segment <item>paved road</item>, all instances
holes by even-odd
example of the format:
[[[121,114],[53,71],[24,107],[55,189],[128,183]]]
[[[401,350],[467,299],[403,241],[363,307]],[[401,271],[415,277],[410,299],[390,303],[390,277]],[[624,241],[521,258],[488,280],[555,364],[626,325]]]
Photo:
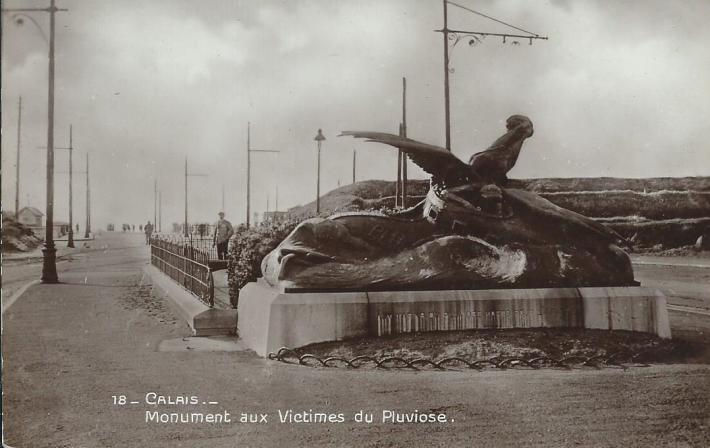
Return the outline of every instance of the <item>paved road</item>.
[[[634,264],[635,277],[642,285],[659,289],[665,292],[671,304],[698,308],[705,310],[710,309],[710,267],[697,267],[697,263],[691,263],[685,266],[681,264],[683,260],[666,260],[666,264]]]
[[[99,241],[107,247],[67,262],[61,271],[62,285],[34,285],[3,314],[4,335],[3,404],[6,442],[13,447],[119,447],[355,446],[360,447],[401,446],[489,447],[508,446],[568,447],[573,446],[710,446],[710,366],[706,364],[664,365],[633,369],[454,372],[388,372],[369,370],[314,369],[271,362],[244,351],[215,351],[213,345],[181,340],[188,331],[161,299],[154,297],[141,272],[149,256],[138,235],[104,234]],[[242,413],[265,414],[269,423],[146,423],[146,412],[229,412],[234,420]],[[404,412],[423,411],[447,414],[448,423],[395,424],[379,422],[383,409]],[[345,423],[279,423],[278,411],[344,413]],[[708,319],[695,315],[673,314],[674,331],[680,325],[689,335],[707,331]],[[196,395],[197,405],[152,405],[153,393],[170,396],[172,401]],[[374,423],[354,423],[350,418],[360,410],[374,413]],[[137,404],[117,405],[121,395]],[[158,349],[172,346],[174,351]]]

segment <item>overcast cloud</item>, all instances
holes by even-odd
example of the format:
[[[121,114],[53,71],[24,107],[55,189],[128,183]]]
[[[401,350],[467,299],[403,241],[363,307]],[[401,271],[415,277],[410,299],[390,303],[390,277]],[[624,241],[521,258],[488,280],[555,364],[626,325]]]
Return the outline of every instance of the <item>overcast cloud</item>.
[[[408,77],[408,135],[430,143],[444,145],[443,62],[442,25],[442,6],[439,0],[264,1],[184,0],[57,0],[70,11],[57,14],[56,146],[67,146],[69,124],[74,124],[75,168],[83,171],[85,153],[91,154],[93,224],[102,227],[107,223],[143,223],[153,217],[153,180],[157,179],[163,196],[163,224],[182,221],[184,160],[187,155],[191,171],[209,176],[190,178],[190,220],[212,221],[221,205],[222,184],[226,190],[226,213],[234,223],[245,219],[246,122],[251,122],[253,148],[281,150],[280,155],[258,154],[253,157],[253,210],[263,212],[269,195],[272,210],[278,184],[280,209],[314,200],[316,148],[313,139],[319,127],[324,131],[322,192],[350,182],[352,150],[358,149],[358,179],[394,179],[397,153],[384,147],[335,136],[346,129],[396,131],[401,117],[401,78]],[[511,177],[632,177],[710,175],[710,149],[707,141],[710,112],[710,26],[710,1],[590,1],[461,0],[457,2],[550,38],[546,41],[512,43],[491,37],[472,47],[463,41],[452,50],[452,150],[464,160],[503,133],[505,118],[518,112],[530,116],[536,134],[527,142]],[[2,115],[2,197],[4,209],[13,209],[17,97],[23,96],[21,202],[44,210],[45,154],[35,147],[46,145],[47,44],[32,22],[16,27],[6,13],[3,18]],[[493,32],[512,31],[450,6],[450,27]],[[56,219],[67,220],[67,175],[56,174]],[[74,176],[75,219],[84,224],[84,177]],[[3,1],[4,7],[46,6],[48,1]],[[67,151],[57,150],[56,169],[66,171]],[[33,14],[47,34],[47,14]],[[414,177],[425,177],[421,171],[411,168]]]

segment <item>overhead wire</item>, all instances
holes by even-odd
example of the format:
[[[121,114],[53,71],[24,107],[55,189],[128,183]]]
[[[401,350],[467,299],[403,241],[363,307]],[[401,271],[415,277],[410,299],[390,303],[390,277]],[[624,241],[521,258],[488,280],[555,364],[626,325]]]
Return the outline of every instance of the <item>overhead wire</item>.
[[[488,19],[504,25],[514,29],[532,35],[530,36],[539,37],[539,35],[526,30],[515,26],[495,18],[474,10],[472,9],[454,2],[446,0],[447,3],[451,5]]]

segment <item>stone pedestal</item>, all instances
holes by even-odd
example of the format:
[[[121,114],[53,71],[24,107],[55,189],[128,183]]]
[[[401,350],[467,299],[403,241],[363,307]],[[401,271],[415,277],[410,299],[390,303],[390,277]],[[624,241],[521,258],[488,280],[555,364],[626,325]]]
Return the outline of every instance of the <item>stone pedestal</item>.
[[[411,332],[442,331],[473,329],[540,328],[547,327],[625,330],[652,333],[664,338],[671,338],[665,296],[656,290],[640,287],[513,289],[503,290],[388,291],[384,292],[321,292],[285,293],[261,281],[249,284],[240,291],[238,326],[239,335],[245,346],[263,356],[282,347],[298,347],[311,343],[365,336],[385,336]]]

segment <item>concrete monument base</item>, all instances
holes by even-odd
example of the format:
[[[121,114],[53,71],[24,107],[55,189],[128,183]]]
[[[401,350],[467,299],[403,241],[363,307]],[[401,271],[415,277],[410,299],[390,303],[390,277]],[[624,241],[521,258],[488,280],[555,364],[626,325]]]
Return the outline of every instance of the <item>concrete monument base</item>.
[[[383,336],[414,332],[478,329],[537,328],[582,328],[636,331],[655,334],[663,338],[671,337],[665,296],[660,291],[642,287],[575,288],[550,288],[528,289],[361,292],[283,292],[260,280],[241,289],[238,310],[238,331],[244,345],[262,356],[283,347],[298,347],[311,343],[366,336]]]

